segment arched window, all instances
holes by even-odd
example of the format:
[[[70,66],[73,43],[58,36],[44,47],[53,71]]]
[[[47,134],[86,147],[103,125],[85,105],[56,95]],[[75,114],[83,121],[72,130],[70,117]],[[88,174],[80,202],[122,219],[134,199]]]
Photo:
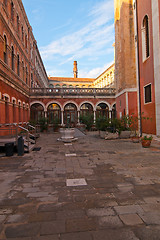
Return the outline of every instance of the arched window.
[[[22,25],[21,31],[22,37],[22,41],[24,41],[24,32],[23,27]]]
[[[17,31],[19,34],[19,16],[17,14]]]
[[[25,48],[27,48],[27,33],[25,36]]]
[[[24,62],[22,60],[22,78],[24,82]]]
[[[17,55],[17,75],[19,76],[20,75],[20,71],[18,70],[20,70],[20,66],[19,55]]]
[[[145,58],[148,58],[150,54],[149,49],[149,23],[148,16],[146,15],[143,20],[142,31],[142,47],[143,57],[143,61],[147,59]]]
[[[12,1],[11,4],[11,20],[14,21],[14,5]]]
[[[4,36],[4,62],[7,63],[7,39],[5,35]]]
[[[12,46],[11,60],[11,65],[13,72],[14,70],[14,47]]]
[[[28,84],[28,70],[26,66],[26,84]]]

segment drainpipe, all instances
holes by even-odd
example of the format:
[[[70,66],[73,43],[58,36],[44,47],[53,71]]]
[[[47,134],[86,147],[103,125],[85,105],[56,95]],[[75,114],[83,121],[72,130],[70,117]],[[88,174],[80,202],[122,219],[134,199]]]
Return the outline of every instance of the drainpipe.
[[[138,7],[137,2],[139,1],[135,0],[135,4],[136,16],[136,23],[137,33],[136,31],[137,37],[136,35],[137,41],[137,66],[138,64],[137,68],[138,66],[137,70],[138,82],[139,100],[138,98],[139,102],[139,120],[140,118],[139,122],[140,126],[139,125],[140,129],[140,136],[142,136],[142,123],[141,108],[141,98],[140,83],[140,69],[139,54],[139,36],[138,21],[138,9],[137,5]]]

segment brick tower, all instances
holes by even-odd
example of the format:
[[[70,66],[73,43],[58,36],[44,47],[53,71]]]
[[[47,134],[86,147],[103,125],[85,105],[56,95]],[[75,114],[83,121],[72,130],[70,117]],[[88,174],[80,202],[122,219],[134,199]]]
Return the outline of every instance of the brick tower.
[[[133,113],[137,114],[137,88],[136,71],[135,48],[134,24],[133,1],[133,0],[114,0],[115,14],[115,79],[117,96],[116,105],[119,118],[124,115]]]

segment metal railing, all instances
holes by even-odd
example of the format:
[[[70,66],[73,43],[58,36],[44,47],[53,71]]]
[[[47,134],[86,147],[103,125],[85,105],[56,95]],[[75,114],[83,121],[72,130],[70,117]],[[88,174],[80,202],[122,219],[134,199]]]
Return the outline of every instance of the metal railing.
[[[11,123],[9,124],[0,124],[0,137],[2,142],[4,138],[5,140],[7,137],[9,141],[10,138],[15,138],[16,144],[17,146],[18,144],[18,140],[19,136],[22,136],[26,139],[24,139],[27,144],[28,150],[31,140],[29,139],[32,139],[32,142],[36,143],[36,127],[35,127],[28,123],[18,123],[20,124],[15,123]]]
[[[116,92],[116,89],[114,88],[31,88],[30,91],[30,96],[66,96],[71,96],[69,95],[76,96],[110,96],[114,96]]]

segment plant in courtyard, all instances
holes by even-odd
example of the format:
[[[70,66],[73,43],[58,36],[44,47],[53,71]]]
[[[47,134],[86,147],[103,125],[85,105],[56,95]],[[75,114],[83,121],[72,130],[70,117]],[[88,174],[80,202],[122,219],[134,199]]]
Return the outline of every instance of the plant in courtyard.
[[[110,126],[109,121],[109,119],[104,116],[100,116],[96,118],[96,126],[97,130],[102,131],[106,131],[109,126]]]
[[[58,116],[55,116],[51,123],[53,124],[53,131],[56,131],[58,129],[60,122],[60,118],[59,120]]]
[[[88,113],[84,115],[80,115],[80,119],[79,117],[81,123],[85,124],[86,128],[88,131],[91,130],[91,126],[92,127],[94,122],[94,118],[93,114]]]
[[[43,132],[43,131],[48,129],[48,119],[44,117],[43,117],[39,119],[40,129],[41,132]]]

